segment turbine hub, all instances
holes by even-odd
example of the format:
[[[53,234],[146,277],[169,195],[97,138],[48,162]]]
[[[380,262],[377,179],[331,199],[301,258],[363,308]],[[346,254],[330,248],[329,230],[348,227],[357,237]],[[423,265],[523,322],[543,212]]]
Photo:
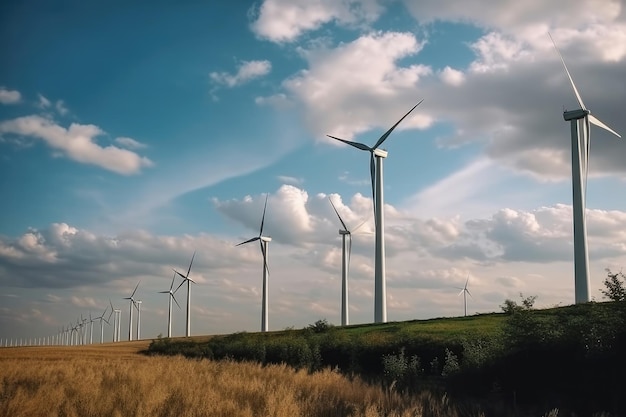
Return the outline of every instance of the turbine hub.
[[[565,111],[563,114],[564,120],[566,121],[582,119],[591,113],[589,110],[583,109],[577,109],[579,110]]]
[[[379,157],[386,158],[388,154],[388,152],[384,150],[380,149],[376,148],[378,149],[374,149],[373,154],[374,156]]]

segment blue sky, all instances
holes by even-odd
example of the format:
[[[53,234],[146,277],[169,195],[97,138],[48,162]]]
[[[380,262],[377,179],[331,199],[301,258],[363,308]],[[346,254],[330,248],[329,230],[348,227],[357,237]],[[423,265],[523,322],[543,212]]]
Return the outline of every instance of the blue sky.
[[[349,225],[369,220],[363,231],[372,230],[368,154],[329,141],[326,133],[371,144],[417,102],[425,100],[386,141],[385,180],[389,320],[459,315],[464,307],[456,289],[470,276],[469,313],[497,311],[504,299],[534,293],[542,306],[573,303],[569,126],[562,118],[562,110],[576,108],[576,101],[547,32],[553,33],[587,106],[602,120],[621,134],[626,132],[622,110],[625,104],[626,15],[622,2],[582,0],[579,8],[565,8],[559,3],[472,0],[462,8],[456,1],[375,0],[307,1],[266,0],[257,2],[163,3],[156,5],[14,2],[0,6],[0,47],[6,64],[0,67],[0,190],[4,197],[0,228],[0,338],[50,335],[78,317],[103,311],[111,299],[123,312],[122,335],[128,319],[125,298],[141,280],[142,334],[149,338],[165,332],[167,298],[157,292],[169,288],[172,268],[184,269],[195,249],[192,334],[258,330],[262,263],[258,247],[233,247],[236,243],[257,233],[265,194],[270,193],[265,231],[274,238],[270,246],[270,329],[302,327],[321,318],[340,322],[340,256],[338,223],[326,198],[331,196]],[[587,207],[593,295],[598,299],[605,268],[620,269],[626,262],[626,199],[624,195],[626,144],[597,128],[593,130]],[[350,275],[351,322],[362,323],[373,321],[373,234],[356,235]],[[174,335],[184,334],[184,311],[175,311]]]

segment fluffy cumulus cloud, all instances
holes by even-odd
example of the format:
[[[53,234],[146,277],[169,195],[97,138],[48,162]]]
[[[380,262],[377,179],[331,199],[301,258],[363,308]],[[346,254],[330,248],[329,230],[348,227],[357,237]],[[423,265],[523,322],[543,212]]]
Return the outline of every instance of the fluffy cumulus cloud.
[[[0,87],[0,103],[6,105],[19,103],[21,100],[21,93],[16,90],[11,90],[4,87]]]
[[[419,80],[432,72],[431,68],[420,64],[398,65],[398,61],[414,56],[424,45],[412,33],[386,32],[373,32],[348,43],[342,44],[335,47],[319,46],[300,50],[303,57],[307,60],[309,68],[298,73],[284,82],[284,88],[303,105],[309,127],[316,136],[321,137],[327,133],[348,138],[376,127],[388,128],[419,100],[415,88]],[[418,127],[423,128],[432,124],[432,119],[419,112],[403,121],[401,128]]]
[[[334,21],[342,25],[360,26],[375,21],[380,15],[384,9],[378,0],[324,0],[312,2],[305,0],[265,0],[258,9],[251,9],[252,22],[251,29],[261,38],[280,43],[294,41],[303,33],[320,28],[323,24]]]
[[[254,79],[262,77],[270,73],[271,69],[271,63],[266,60],[259,60],[255,61],[243,61],[239,66],[236,73],[232,74],[225,72],[214,72],[210,73],[210,78],[212,82],[218,85],[223,85],[232,88],[250,81]]]
[[[154,165],[149,159],[129,150],[110,145],[103,147],[96,142],[96,138],[104,134],[100,128],[94,125],[87,125],[72,123],[67,129],[48,118],[37,115],[30,115],[0,122],[0,134],[8,134],[39,139],[43,140],[47,145],[70,159],[81,163],[93,165],[121,174],[126,175],[138,173],[142,168]]]

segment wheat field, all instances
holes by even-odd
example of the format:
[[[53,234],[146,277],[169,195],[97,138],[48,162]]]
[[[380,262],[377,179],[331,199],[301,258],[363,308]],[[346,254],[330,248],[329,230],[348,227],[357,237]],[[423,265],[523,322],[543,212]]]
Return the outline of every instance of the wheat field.
[[[149,357],[136,353],[144,345],[133,343],[93,347],[63,347],[12,348],[0,350],[0,415],[13,417],[64,416],[124,417],[129,416],[175,416],[179,417],[204,416],[268,416],[283,417],[306,416],[434,416],[457,417],[458,413],[445,396],[440,398],[428,393],[412,397],[368,384],[357,378],[349,379],[330,369],[311,374],[302,370],[298,371],[286,366],[263,366],[251,363],[221,362],[188,359],[181,357]]]

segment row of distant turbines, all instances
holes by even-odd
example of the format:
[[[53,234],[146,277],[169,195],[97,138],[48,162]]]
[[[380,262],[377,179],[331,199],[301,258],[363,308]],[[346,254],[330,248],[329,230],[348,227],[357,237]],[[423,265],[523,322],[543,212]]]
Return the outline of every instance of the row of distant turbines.
[[[556,44],[550,35],[575,95],[580,109],[564,112],[563,116],[571,125],[572,184],[573,194],[574,265],[575,303],[589,302],[589,274],[585,206],[590,138],[590,123],[598,126],[619,137],[621,136],[594,116],[585,106],[562,56]],[[370,171],[375,227],[374,323],[387,322],[385,263],[383,163],[389,152],[379,148],[397,126],[424,101],[422,99],[376,141],[374,147],[328,135],[331,138],[356,148],[370,153]],[[267,203],[266,197],[258,235],[236,245],[238,246],[258,241],[263,260],[262,271],[262,280],[261,331],[268,331],[269,325],[268,246],[272,238],[263,234]],[[343,228],[338,231],[342,239],[341,325],[349,325],[348,280],[353,231],[349,229],[337,210],[334,204],[330,202]],[[190,337],[191,303],[191,284],[195,282],[189,277],[195,254],[194,252],[186,274],[176,271],[169,290],[161,292],[169,294],[168,317],[168,337],[171,337],[172,317],[172,300],[180,307],[174,295],[186,282],[187,286],[186,335]],[[54,340],[64,342],[56,344],[76,344],[80,341],[86,344],[86,319],[80,319],[76,325],[63,330]],[[133,310],[137,309],[137,339],[140,339],[140,325],[141,301],[134,299],[139,283],[131,295],[126,298],[130,301],[129,320],[129,340],[133,339]],[[100,320],[101,330],[101,343],[103,339],[103,321],[107,323],[115,312],[113,341],[119,341],[119,325],[121,318],[121,310],[114,309],[112,303],[108,319],[104,320],[104,314],[93,320]],[[467,302],[469,275],[459,295],[464,295],[464,311],[467,316]],[[174,286],[176,275],[184,279],[174,291]],[[93,339],[93,321],[91,321],[90,344]]]

